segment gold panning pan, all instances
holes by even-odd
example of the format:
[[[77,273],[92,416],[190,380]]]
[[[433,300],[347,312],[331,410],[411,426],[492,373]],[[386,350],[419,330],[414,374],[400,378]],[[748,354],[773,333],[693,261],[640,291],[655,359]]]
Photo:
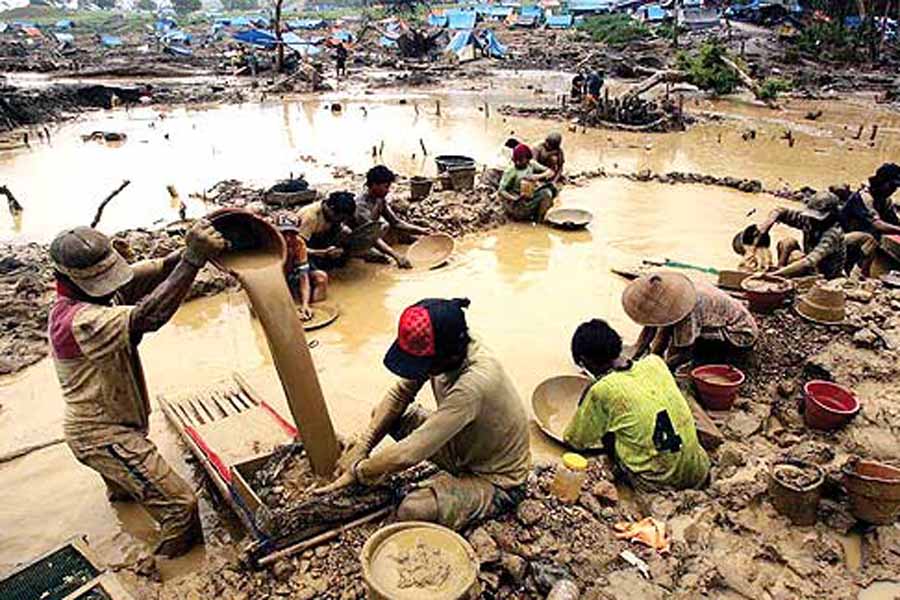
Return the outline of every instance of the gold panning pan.
[[[578,375],[564,375],[549,378],[538,385],[532,395],[532,406],[539,428],[550,437],[559,443],[564,444],[563,435],[567,426],[576,412],[580,400],[584,392],[592,383],[591,379]]]
[[[334,322],[338,317],[340,313],[338,308],[333,305],[325,303],[317,303],[311,305],[312,317],[310,320],[302,320],[304,330],[308,331],[322,328]]]
[[[545,217],[545,221],[552,226],[557,228],[570,230],[586,228],[592,220],[593,216],[591,212],[587,210],[578,208],[554,208],[547,212]]]
[[[452,237],[443,233],[429,235],[421,238],[411,245],[407,252],[407,258],[416,268],[429,269],[435,268],[444,264],[452,254],[455,246],[455,243]]]

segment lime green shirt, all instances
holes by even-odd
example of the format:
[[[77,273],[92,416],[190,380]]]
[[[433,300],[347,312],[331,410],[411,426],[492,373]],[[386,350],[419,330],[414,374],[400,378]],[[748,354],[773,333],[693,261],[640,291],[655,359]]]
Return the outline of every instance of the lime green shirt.
[[[614,433],[614,450],[618,461],[632,473],[653,484],[681,489],[699,486],[705,481],[709,468],[709,458],[699,443],[692,413],[664,361],[658,356],[652,355],[635,362],[628,370],[611,372],[595,382],[585,395],[576,413],[564,434],[565,441],[576,448],[596,448],[602,446],[602,438],[608,433]]]

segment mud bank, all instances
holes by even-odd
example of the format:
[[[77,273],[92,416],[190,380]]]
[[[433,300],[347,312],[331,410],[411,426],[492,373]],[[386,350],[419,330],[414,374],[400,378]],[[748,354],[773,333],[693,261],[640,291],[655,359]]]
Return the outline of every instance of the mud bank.
[[[238,103],[246,100],[245,91],[218,83],[166,84],[147,84],[127,86],[57,84],[43,88],[26,88],[7,85],[0,88],[0,131],[10,131],[25,127],[70,119],[87,110],[114,108],[121,105],[144,104],[176,105],[214,102],[229,103]]]

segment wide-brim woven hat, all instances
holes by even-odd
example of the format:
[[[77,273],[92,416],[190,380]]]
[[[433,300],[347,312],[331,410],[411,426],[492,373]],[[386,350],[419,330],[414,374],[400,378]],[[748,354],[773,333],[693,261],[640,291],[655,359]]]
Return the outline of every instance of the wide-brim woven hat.
[[[683,274],[671,272],[655,272],[640,277],[629,284],[622,295],[622,304],[625,311],[633,321],[643,326],[660,327],[671,325],[683,319],[692,311],[697,301],[697,292],[691,280]]]

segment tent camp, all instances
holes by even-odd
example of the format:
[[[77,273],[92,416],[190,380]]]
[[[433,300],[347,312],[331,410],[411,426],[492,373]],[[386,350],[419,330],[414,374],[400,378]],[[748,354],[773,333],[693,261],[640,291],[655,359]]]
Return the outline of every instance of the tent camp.
[[[302,56],[311,56],[316,55],[322,52],[322,48],[323,38],[307,39],[300,38],[296,33],[290,32],[286,32],[282,34],[282,40],[286,47]]]
[[[573,25],[573,16],[569,14],[567,15],[552,15],[547,17],[546,24],[547,28],[554,29],[570,29]]]
[[[490,11],[487,15],[487,18],[493,20],[504,20],[508,18],[513,12],[513,7],[503,6],[492,6]]]
[[[55,23],[54,27],[58,30],[67,30],[72,29],[75,25],[74,21],[67,19],[63,19],[65,20],[60,20]]]
[[[536,5],[530,5],[521,7],[519,13],[522,16],[530,16],[535,17],[539,19],[543,16],[543,7]]]
[[[492,31],[488,30],[466,30],[458,32],[452,39],[444,51],[456,56],[462,62],[472,60],[480,57],[503,58],[506,54],[506,47],[500,43]]]
[[[447,12],[448,24],[448,28],[452,30],[470,30],[475,27],[477,16],[474,11],[456,11],[456,12]]]
[[[297,19],[295,20],[286,21],[288,28],[292,30],[314,30],[324,28],[327,24],[325,20],[321,19]]]

